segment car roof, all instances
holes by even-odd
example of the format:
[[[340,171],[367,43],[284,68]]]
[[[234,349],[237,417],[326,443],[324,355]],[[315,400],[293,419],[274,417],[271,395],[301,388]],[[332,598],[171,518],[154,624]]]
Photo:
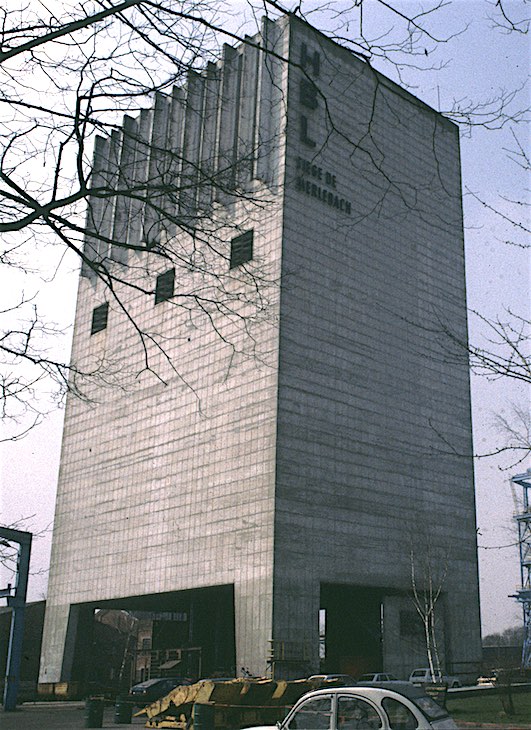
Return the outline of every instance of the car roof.
[[[385,693],[393,692],[413,700],[426,695],[425,691],[421,688],[415,686],[408,682],[399,682],[401,681],[387,682],[381,682],[373,683],[369,686],[360,685],[328,688],[324,688],[313,691],[304,696],[334,693],[334,694],[367,693],[368,696],[380,697]]]
[[[138,683],[133,686],[133,690],[135,688],[146,688],[151,686],[161,681],[162,678],[151,678],[153,679],[146,680],[142,682]]]
[[[158,677],[156,678],[152,678],[136,684],[131,688],[146,688],[151,686],[157,683],[164,681],[179,682],[184,678],[178,677]]]
[[[216,683],[225,682],[229,682],[233,681],[238,678],[232,677],[209,677],[205,678],[198,679],[198,683],[203,682],[212,682]]]
[[[351,677],[351,675],[347,674],[340,674],[334,673],[336,674],[329,673],[331,674],[319,674],[311,675],[308,679],[332,678]]]

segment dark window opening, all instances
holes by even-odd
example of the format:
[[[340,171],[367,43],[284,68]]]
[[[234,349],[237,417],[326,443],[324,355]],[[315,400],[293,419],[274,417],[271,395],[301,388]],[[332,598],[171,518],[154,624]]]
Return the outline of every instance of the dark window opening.
[[[254,234],[253,230],[249,230],[231,240],[230,267],[232,269],[253,259],[253,242]]]
[[[171,269],[157,276],[155,292],[155,305],[171,298],[174,293],[175,269]]]
[[[324,673],[335,672],[357,676],[367,672],[378,672],[383,668],[381,607],[383,599],[383,589],[351,585],[321,584],[321,599],[320,608],[326,610],[325,638],[326,656],[322,662],[320,671]]]
[[[91,335],[106,329],[108,320],[108,311],[109,307],[108,303],[105,303],[93,309],[91,328]]]

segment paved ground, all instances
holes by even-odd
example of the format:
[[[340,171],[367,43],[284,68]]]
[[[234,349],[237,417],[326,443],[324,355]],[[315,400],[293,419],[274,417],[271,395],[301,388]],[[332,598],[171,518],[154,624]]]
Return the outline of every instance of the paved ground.
[[[5,712],[0,709],[0,730],[78,730],[85,727],[85,708],[84,703],[65,702],[63,703],[46,703],[24,704],[12,712]],[[132,724],[115,724],[114,719],[115,711],[113,705],[105,708],[102,728],[136,728],[145,727],[146,717],[132,718]]]

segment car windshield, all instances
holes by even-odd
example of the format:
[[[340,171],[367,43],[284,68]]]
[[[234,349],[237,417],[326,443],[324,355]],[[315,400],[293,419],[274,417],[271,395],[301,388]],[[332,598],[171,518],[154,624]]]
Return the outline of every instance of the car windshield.
[[[374,679],[375,675],[373,674],[362,674],[359,681],[370,681]]]
[[[413,671],[411,676],[414,677],[421,677],[425,676],[426,672],[425,670],[417,670]]]
[[[417,705],[429,720],[437,720],[449,717],[448,713],[420,688],[408,682],[400,682],[396,681],[391,683],[387,682],[383,682],[375,683],[377,686],[391,690],[407,698]]]

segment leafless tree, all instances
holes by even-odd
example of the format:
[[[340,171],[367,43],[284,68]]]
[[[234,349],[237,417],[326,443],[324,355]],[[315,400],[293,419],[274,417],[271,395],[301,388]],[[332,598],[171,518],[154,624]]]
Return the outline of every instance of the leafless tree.
[[[459,357],[459,352],[468,354],[472,370],[478,374],[493,379],[507,377],[526,384],[531,383],[531,356],[530,345],[531,341],[530,320],[510,310],[506,311],[505,315],[490,319],[478,311],[470,310],[470,317],[479,321],[483,326],[485,334],[483,345],[471,343],[457,336],[453,330],[440,320],[438,330],[434,329],[434,336],[438,333],[443,335],[441,342],[441,352],[448,357],[452,357],[444,343],[448,342],[453,344],[454,357]]]
[[[512,626],[499,633],[494,633],[486,635],[483,639],[483,646],[491,647],[512,646],[521,646],[524,635],[524,626]]]
[[[65,255],[80,259],[83,267],[107,286],[110,298],[123,313],[143,344],[146,368],[152,368],[153,352],[165,355],[165,342],[139,327],[120,294],[120,286],[134,287],[138,296],[153,296],[153,286],[134,281],[114,264],[124,252],[149,251],[150,259],[199,274],[202,284],[192,291],[179,291],[174,304],[201,317],[217,331],[219,317],[233,318],[248,339],[245,353],[254,357],[253,326],[269,315],[269,291],[277,285],[266,268],[244,267],[232,275],[229,287],[218,265],[228,257],[216,242],[216,234],[227,222],[213,217],[211,206],[197,207],[185,213],[179,202],[203,189],[244,202],[252,193],[238,182],[237,167],[248,162],[245,156],[214,172],[209,166],[190,170],[188,182],[172,183],[175,170],[190,167],[190,161],[166,149],[162,141],[152,137],[145,155],[158,160],[157,167],[140,178],[103,178],[94,170],[92,152],[96,136],[112,141],[122,134],[122,148],[138,149],[141,142],[134,124],[122,126],[123,116],[139,120],[154,101],[221,56],[221,42],[256,44],[247,34],[252,26],[239,22],[244,8],[249,19],[264,13],[275,17],[290,11],[314,22],[372,66],[391,71],[406,86],[408,68],[438,70],[445,62],[432,60],[435,50],[466,29],[466,25],[444,36],[432,30],[431,21],[448,4],[440,0],[429,1],[415,14],[395,0],[377,0],[377,6],[387,14],[388,24],[380,35],[370,28],[370,6],[363,0],[342,4],[340,12],[333,3],[286,3],[270,0],[230,3],[201,0],[122,0],[92,0],[86,3],[26,3],[0,10],[0,70],[2,81],[0,93],[0,231],[3,240],[0,260],[3,270],[54,277],[54,269]],[[54,382],[57,398],[69,387],[82,397],[87,377],[119,386],[112,363],[99,362],[81,372],[57,355],[51,342],[58,329],[41,316],[33,293],[19,293],[0,310],[3,323],[0,345],[2,356],[1,396],[3,418],[20,419],[32,413],[17,433],[17,438],[42,415],[35,394],[44,380]],[[524,123],[525,111],[518,106],[521,89],[501,93],[481,103],[457,99],[447,114],[469,128],[477,124],[487,128]],[[94,201],[139,208],[156,223],[157,235],[125,239],[119,229],[103,234],[93,220]],[[486,2],[497,30],[522,34],[529,24],[500,1]],[[490,351],[475,350],[476,365],[519,377],[529,371],[515,356],[491,357]],[[513,322],[500,331],[507,341],[516,334],[518,348],[525,340]],[[94,249],[115,252],[99,258],[87,255],[87,241]],[[183,249],[177,231],[186,236],[191,248]],[[521,146],[517,154],[526,159]]]
[[[411,597],[416,612],[421,622],[423,631],[424,645],[432,682],[437,682],[444,673],[441,661],[439,614],[450,558],[448,551],[434,546],[428,535],[423,534],[422,529],[416,541],[411,540],[410,555]]]
[[[46,267],[45,258],[75,254],[88,271],[107,285],[110,300],[128,317],[145,350],[145,367],[150,368],[149,347],[164,353],[164,344],[136,324],[118,289],[128,284],[142,295],[153,295],[153,286],[134,281],[114,264],[122,251],[149,252],[149,257],[198,274],[201,280],[194,290],[178,292],[175,305],[200,314],[216,327],[215,319],[219,314],[234,318],[252,339],[251,324],[267,315],[267,272],[255,266],[252,272],[246,267],[221,277],[219,262],[228,258],[217,244],[216,231],[224,223],[203,208],[184,213],[178,201],[202,188],[242,199],[250,194],[237,186],[231,170],[194,169],[178,187],[171,180],[189,164],[178,154],[162,148],[164,139],[140,139],[135,121],[152,105],[154,95],[161,98],[219,55],[219,37],[239,39],[238,33],[223,28],[230,20],[230,4],[193,1],[163,3],[126,0],[122,3],[96,2],[69,5],[58,4],[55,13],[38,3],[2,10],[0,66],[4,81],[0,98],[3,117],[0,168],[0,230],[4,243],[0,259],[4,269],[31,274]],[[57,396],[69,388],[82,396],[81,381],[90,378],[117,384],[112,364],[100,362],[84,372],[56,357],[50,344],[58,329],[42,318],[33,295],[20,293],[0,313],[5,324],[0,341],[3,363],[1,398],[4,418],[22,419],[30,411],[33,419],[15,434],[17,438],[42,415],[35,393],[43,380],[54,382]],[[156,166],[137,179],[111,178],[92,172],[92,148],[97,135],[104,140],[121,138],[122,149],[134,149]],[[122,230],[106,231],[94,224],[94,207],[97,202],[110,205],[137,206],[157,229],[157,240],[146,240],[147,235],[124,241]],[[188,251],[173,241],[170,231],[187,233],[192,244]],[[87,250],[104,249],[111,253],[98,256],[87,255]],[[121,125],[124,112],[128,114],[134,128]]]

